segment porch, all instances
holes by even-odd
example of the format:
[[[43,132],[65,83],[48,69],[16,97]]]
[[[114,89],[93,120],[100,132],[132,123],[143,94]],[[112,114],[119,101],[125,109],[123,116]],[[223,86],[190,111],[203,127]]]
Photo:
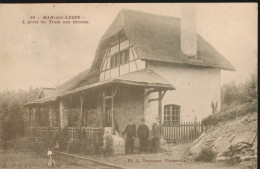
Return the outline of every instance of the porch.
[[[162,118],[162,100],[165,94],[169,90],[174,90],[174,87],[155,73],[149,70],[143,70],[123,75],[114,79],[103,81],[89,85],[84,85],[80,86],[75,89],[67,91],[53,99],[46,99],[42,101],[30,103],[31,104],[26,105],[29,119],[29,130],[28,134],[32,137],[44,137],[48,135],[55,136],[66,127],[68,134],[68,136],[71,141],[78,139],[79,135],[86,139],[93,141],[98,140],[103,136],[104,128],[108,127],[112,128],[112,136],[115,132],[122,133],[126,126],[129,118],[132,118],[134,123],[138,126],[141,122],[141,118],[145,118],[147,124],[150,128],[158,116]]]

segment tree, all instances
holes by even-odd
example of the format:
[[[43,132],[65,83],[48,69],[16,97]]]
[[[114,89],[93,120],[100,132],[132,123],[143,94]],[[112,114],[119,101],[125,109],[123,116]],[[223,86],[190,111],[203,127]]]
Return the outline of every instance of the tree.
[[[235,83],[236,82],[230,82],[232,83],[225,84],[222,86],[221,91],[222,98],[221,101],[222,105],[233,103],[233,102],[238,100],[240,93],[239,89]]]
[[[3,140],[7,141],[16,137],[16,136],[20,136],[24,135],[25,125],[24,119],[27,115],[27,114],[25,110],[23,110],[23,105],[29,101],[35,99],[39,91],[39,89],[35,88],[36,89],[32,89],[29,91],[24,91],[22,90],[10,92],[9,90],[5,90],[1,92],[0,93],[0,138]]]

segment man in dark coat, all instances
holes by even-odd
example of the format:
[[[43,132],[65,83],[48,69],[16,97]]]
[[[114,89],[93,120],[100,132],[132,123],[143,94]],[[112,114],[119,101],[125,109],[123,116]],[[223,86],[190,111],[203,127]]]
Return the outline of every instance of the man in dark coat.
[[[141,119],[141,125],[138,126],[137,135],[138,136],[140,140],[140,144],[139,151],[142,152],[146,152],[148,144],[149,130],[148,126],[146,125],[145,124],[145,119]]]
[[[163,134],[163,129],[161,124],[160,123],[160,118],[157,117],[156,119],[156,123],[153,124],[152,129],[152,137],[153,145],[154,153],[158,153],[159,151],[160,139],[162,138]]]
[[[133,123],[132,119],[129,119],[129,123],[126,127],[122,134],[123,136],[126,132],[127,135],[125,147],[126,149],[126,154],[133,153],[134,145],[134,140],[136,136],[136,125],[134,124]]]

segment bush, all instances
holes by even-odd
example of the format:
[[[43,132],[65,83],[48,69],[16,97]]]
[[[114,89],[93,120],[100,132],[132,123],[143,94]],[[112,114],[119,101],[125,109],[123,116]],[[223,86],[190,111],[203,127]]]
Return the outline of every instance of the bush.
[[[46,150],[47,152],[48,148],[52,148],[51,149],[55,147],[56,141],[58,140],[58,136],[54,137],[51,133],[51,127],[48,127],[48,129],[47,133],[43,138],[42,140],[44,145],[44,150]]]
[[[81,151],[82,149],[82,142],[79,140],[75,140],[68,143],[68,152],[71,153],[76,153]]]
[[[14,139],[18,136],[22,136],[24,133],[24,122],[22,116],[22,110],[21,106],[17,103],[16,102],[12,102],[10,103],[3,103],[0,108],[0,115],[1,133],[1,139],[5,141],[10,141],[8,140]]]
[[[44,151],[44,143],[42,142],[31,142],[30,145],[30,150],[34,151],[37,155],[39,155],[43,153]]]
[[[16,141],[15,144],[17,147],[18,149],[19,147],[20,151],[27,151],[31,149],[31,141],[27,138],[29,137],[21,137],[23,138],[18,138],[20,139]]]
[[[216,154],[212,149],[208,148],[203,148],[205,149],[202,149],[198,156],[195,158],[195,161],[210,162],[211,162],[215,159],[216,155]]]
[[[233,82],[230,82],[232,83],[224,84],[221,88],[221,103],[222,105],[234,103],[232,102],[237,101],[239,100],[240,92],[241,89]]]
[[[57,138],[59,145],[59,150],[63,151],[67,149],[68,141],[69,141],[69,137],[67,127],[64,127],[59,133],[57,136]]]

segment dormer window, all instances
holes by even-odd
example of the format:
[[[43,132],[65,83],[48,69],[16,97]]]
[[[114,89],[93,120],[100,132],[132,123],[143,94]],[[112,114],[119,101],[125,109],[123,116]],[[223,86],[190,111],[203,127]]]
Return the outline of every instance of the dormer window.
[[[132,47],[128,39],[121,33],[122,34],[119,35],[123,37],[116,36],[112,39],[110,43],[110,47],[107,50],[103,59],[103,60],[100,71],[100,81],[101,81],[119,76],[120,76],[127,73],[139,70],[145,68],[145,62],[140,59]]]
[[[129,62],[129,49],[125,49],[127,50],[120,51],[120,53],[116,53],[116,54],[110,57],[110,62],[111,68],[118,67],[116,66],[122,65]]]

